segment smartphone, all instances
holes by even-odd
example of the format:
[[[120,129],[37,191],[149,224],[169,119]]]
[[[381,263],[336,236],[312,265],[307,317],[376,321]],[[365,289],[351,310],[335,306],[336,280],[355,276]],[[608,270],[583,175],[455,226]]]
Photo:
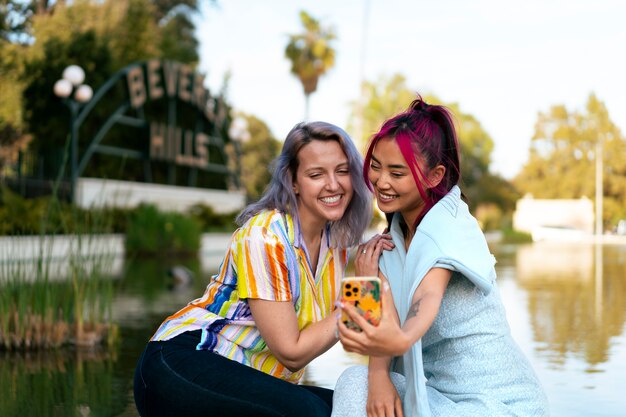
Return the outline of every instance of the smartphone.
[[[381,280],[377,277],[346,277],[342,279],[341,292],[341,301],[345,304],[350,304],[371,324],[375,326],[379,324],[382,314]],[[349,328],[356,331],[363,331],[357,324],[350,320],[346,313],[342,311],[342,322]]]

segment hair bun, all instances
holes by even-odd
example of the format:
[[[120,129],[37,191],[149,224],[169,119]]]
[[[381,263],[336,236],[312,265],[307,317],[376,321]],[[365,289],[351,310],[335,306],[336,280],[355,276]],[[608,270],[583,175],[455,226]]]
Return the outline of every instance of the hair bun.
[[[424,101],[421,96],[418,95],[418,98],[413,101],[409,107],[412,111],[426,110],[429,106],[429,104]]]

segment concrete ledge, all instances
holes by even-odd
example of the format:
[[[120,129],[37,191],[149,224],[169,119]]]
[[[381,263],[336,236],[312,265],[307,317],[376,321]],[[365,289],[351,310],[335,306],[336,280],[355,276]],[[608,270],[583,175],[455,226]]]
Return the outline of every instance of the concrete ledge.
[[[151,203],[164,210],[183,212],[196,203],[203,203],[213,208],[216,213],[229,213],[240,210],[245,204],[245,191],[233,191],[186,187],[181,187],[169,185],[131,182],[115,180],[105,180],[94,178],[80,178],[77,184],[76,203],[83,208],[96,208],[104,206],[130,208],[135,207],[141,203]]]
[[[83,259],[87,268],[92,267],[103,259],[108,257],[106,274],[112,276],[119,276],[123,270],[125,256],[124,242],[125,236],[121,234],[108,234],[104,235],[75,235],[0,237],[0,283],[16,273],[27,276],[36,276],[36,260],[41,259],[47,264],[50,277],[55,278],[66,277],[69,273],[70,254]],[[232,233],[208,233],[202,235],[199,256],[201,263],[201,269],[205,272],[213,272],[217,270],[228,247]]]

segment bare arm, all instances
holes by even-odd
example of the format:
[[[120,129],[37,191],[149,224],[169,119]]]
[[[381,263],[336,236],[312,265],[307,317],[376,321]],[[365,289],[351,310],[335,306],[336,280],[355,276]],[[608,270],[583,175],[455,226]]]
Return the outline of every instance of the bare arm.
[[[384,290],[383,314],[381,322],[377,327],[370,324],[365,320],[349,305],[342,306],[347,313],[364,331],[360,333],[350,330],[340,321],[338,325],[341,341],[345,350],[365,355],[384,356],[398,356],[404,353],[427,332],[437,315],[444,294],[452,272],[441,268],[433,268],[426,275],[413,295],[411,306],[402,328],[393,318],[392,313],[389,309],[392,305],[387,299],[391,299],[388,288]]]
[[[247,299],[252,315],[263,339],[274,356],[286,367],[293,372],[301,369],[314,359],[329,349],[337,340],[335,336],[336,318],[332,314],[320,321],[309,325],[301,331],[299,331],[297,318],[292,301],[281,302],[255,299]]]
[[[390,416],[399,417],[403,417],[402,402],[398,393],[390,378],[389,370],[391,359],[389,356],[371,356],[369,360],[368,373],[368,396],[366,405],[366,409],[368,417]]]
[[[415,292],[406,319],[402,328],[403,332],[408,338],[409,346],[407,346],[405,351],[416,342],[421,339],[431,326],[437,315],[446,289],[452,273],[450,270],[439,268],[432,268],[426,275]]]
[[[391,356],[387,355],[370,356],[368,370],[368,394],[366,408],[368,417],[403,417],[402,402],[396,389],[390,378],[389,369],[391,360]],[[383,317],[393,321],[399,329],[399,320],[387,281],[383,274],[379,272],[379,276],[383,283],[382,301],[383,305]],[[352,342],[344,338],[342,330],[340,330],[340,337],[346,350],[351,351],[349,344]],[[344,323],[339,323],[339,326],[345,328]]]

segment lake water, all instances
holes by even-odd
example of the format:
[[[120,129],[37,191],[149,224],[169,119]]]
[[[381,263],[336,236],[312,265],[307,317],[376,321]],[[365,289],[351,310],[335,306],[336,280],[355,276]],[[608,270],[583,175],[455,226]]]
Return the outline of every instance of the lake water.
[[[567,243],[535,243],[522,245],[490,244],[497,259],[498,282],[513,335],[532,363],[547,392],[554,417],[626,416],[626,250],[626,245],[602,245]],[[185,264],[197,275],[192,287],[172,288],[167,272],[172,265],[157,261],[135,260],[125,262],[122,273],[116,279],[117,294],[114,303],[114,319],[120,325],[121,342],[113,348],[89,350],[66,348],[54,352],[0,353],[0,416],[137,416],[132,397],[132,376],[136,361],[148,338],[165,317],[202,293],[212,269],[216,269],[220,261],[219,253]],[[365,361],[362,357],[346,353],[338,345],[309,365],[305,375],[306,382],[332,388],[337,377],[348,366]]]

